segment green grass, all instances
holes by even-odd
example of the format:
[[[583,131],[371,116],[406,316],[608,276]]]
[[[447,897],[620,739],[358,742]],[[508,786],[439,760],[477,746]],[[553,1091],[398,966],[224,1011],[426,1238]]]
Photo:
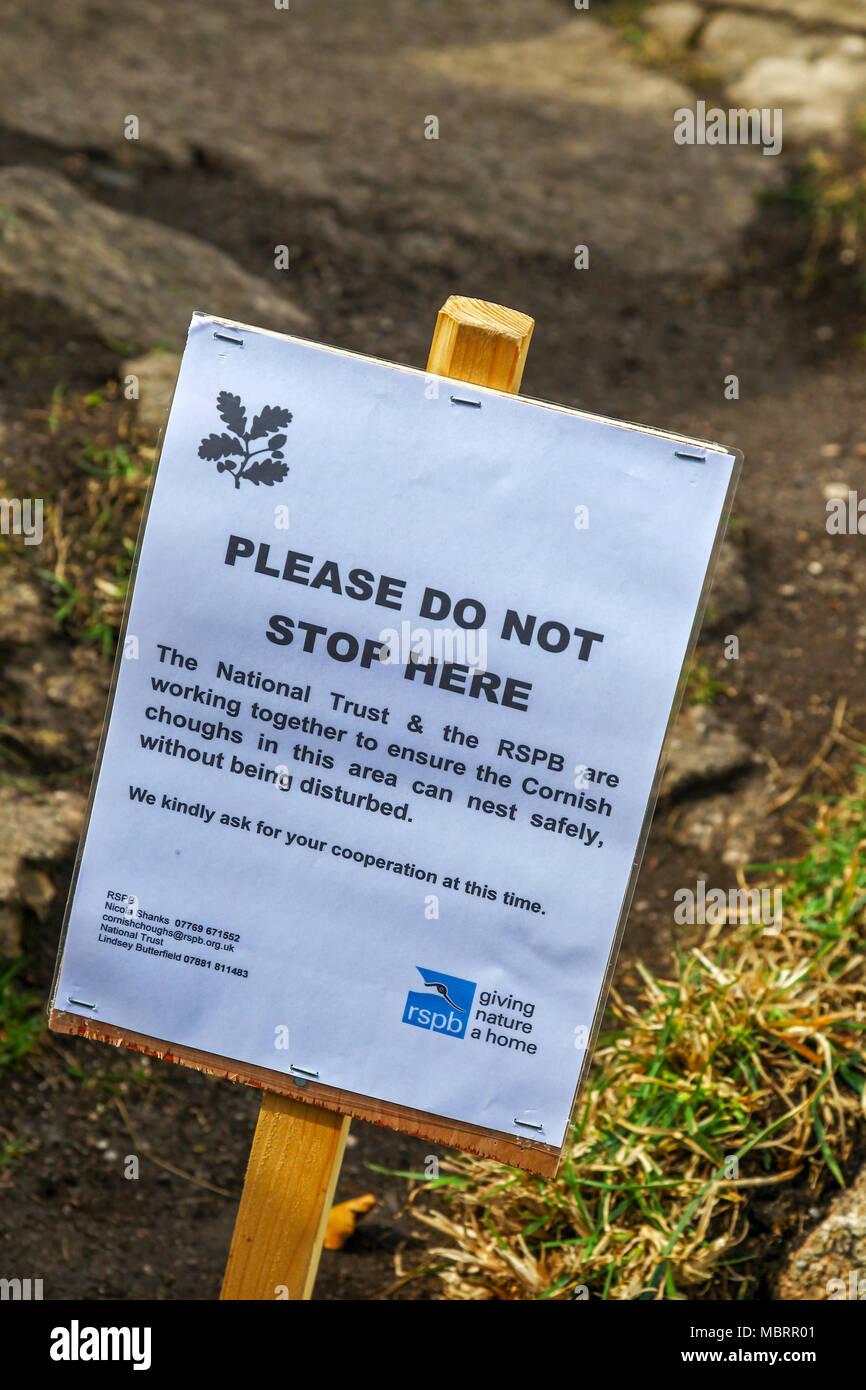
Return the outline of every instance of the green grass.
[[[61,625],[70,620],[77,620],[77,635],[80,642],[95,644],[104,658],[109,659],[113,653],[117,635],[116,624],[104,620],[100,603],[97,598],[84,592],[55,573],[41,569],[36,572],[44,580],[51,585],[54,592],[54,621]],[[114,588],[114,597],[121,601],[125,598],[129,575],[120,577]]]
[[[42,1000],[37,994],[21,989],[15,978],[24,962],[19,960],[7,968],[0,976],[0,1072],[18,1065],[25,1057],[36,1050],[41,1042],[46,1029]]]
[[[866,123],[862,123],[856,136],[845,150],[831,152],[816,150],[805,160],[798,178],[782,190],[769,190],[760,195],[761,201],[784,204],[807,217],[811,224],[810,242],[800,267],[803,292],[813,289],[830,255],[849,269],[851,282],[856,292],[863,294],[866,289],[866,146]]]
[[[120,396],[117,381],[108,381],[103,388],[80,395],[69,391],[62,381],[56,384],[43,410],[50,439],[48,469],[63,485],[44,487],[44,536],[38,558],[5,546],[0,536],[0,548],[13,562],[24,579],[31,573],[50,586],[54,619],[72,641],[95,646],[106,660],[112,656],[122,620],[142,509],[156,453],[137,426],[126,402]],[[17,475],[10,459],[5,486],[23,496],[35,484],[23,463]]]
[[[755,1282],[757,1251],[740,1247],[748,1228],[749,1198],[756,1192],[782,1199],[790,1183],[807,1184],[812,1193],[841,1187],[862,1111],[866,1066],[863,1045],[866,999],[862,957],[866,926],[866,768],[860,767],[852,794],[819,803],[809,849],[796,861],[753,867],[783,893],[783,923],[778,934],[740,923],[710,929],[700,947],[677,952],[667,980],[638,965],[641,986],[633,1003],[614,994],[587,1087],[577,1108],[565,1159],[556,1181],[537,1179],[489,1160],[467,1157],[442,1161],[443,1173],[461,1181],[442,1192],[444,1205],[423,1209],[426,1182],[412,1192],[418,1215],[448,1242],[432,1250],[447,1297],[460,1298],[568,1298],[584,1285],[596,1297],[620,1299],[680,1298],[711,1289],[713,1297],[747,1297]]]
[[[98,1065],[91,1065],[86,1069],[82,1067],[69,1055],[64,1057],[65,1070],[69,1076],[79,1083],[83,1091],[96,1091],[111,1096],[125,1094],[131,1084],[149,1084],[152,1080],[149,1067],[144,1060],[136,1058],[133,1053],[123,1054],[123,1061],[128,1064],[124,1070],[107,1070]]]
[[[58,408],[64,397],[65,387],[64,383],[58,383],[53,390],[51,398],[51,404],[46,418],[46,422],[50,433],[55,435],[60,426],[61,420]]]
[[[99,448],[89,442],[79,452],[73,461],[78,468],[92,476],[106,479],[118,477],[136,477],[139,472],[138,467],[130,457],[128,450],[122,445],[106,448]]]
[[[712,704],[718,694],[725,692],[728,688],[726,683],[717,679],[713,676],[707,663],[699,660],[696,654],[690,669],[684,697],[686,703]]]

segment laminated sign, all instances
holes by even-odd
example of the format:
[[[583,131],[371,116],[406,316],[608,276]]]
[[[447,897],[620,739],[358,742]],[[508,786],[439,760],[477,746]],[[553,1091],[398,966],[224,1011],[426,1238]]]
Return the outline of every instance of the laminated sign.
[[[588,1058],[650,820],[665,733],[675,710],[741,459],[731,450],[492,391],[197,314],[193,318],[147,512],[86,829],[76,868],[52,1003],[52,1027],[142,1048],[205,1069],[543,1171],[553,1172]]]

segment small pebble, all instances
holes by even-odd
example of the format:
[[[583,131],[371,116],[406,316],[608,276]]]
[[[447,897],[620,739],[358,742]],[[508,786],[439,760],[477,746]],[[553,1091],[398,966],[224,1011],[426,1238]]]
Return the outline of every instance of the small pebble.
[[[822,457],[830,459],[839,457],[842,451],[841,445],[837,443],[828,443],[821,446],[820,453]]]
[[[816,576],[823,573],[824,567],[822,563],[818,561],[811,561],[808,566],[808,573],[811,575]]]
[[[779,586],[778,593],[781,597],[788,598],[794,597],[798,591],[793,584],[784,584]]]
[[[822,490],[824,498],[828,500],[834,500],[836,499],[847,500],[849,489],[847,483],[840,481],[832,481],[824,485]]]

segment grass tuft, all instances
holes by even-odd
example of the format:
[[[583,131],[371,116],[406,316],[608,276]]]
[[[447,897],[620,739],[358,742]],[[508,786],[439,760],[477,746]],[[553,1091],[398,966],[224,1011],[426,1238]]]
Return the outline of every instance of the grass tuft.
[[[39,1046],[45,1031],[45,1020],[43,1010],[43,1001],[37,994],[23,990],[17,985],[15,978],[23,962],[18,960],[0,974],[0,1072],[16,1065]]]
[[[669,1299],[712,1291],[715,1297],[745,1297],[753,1287],[752,1257],[738,1248],[748,1230],[749,1204],[756,1194],[804,1183],[810,1192],[841,1184],[866,1096],[864,941],[866,934],[866,769],[860,767],[853,794],[820,804],[809,851],[798,861],[762,866],[783,889],[783,922],[777,934],[743,922],[712,927],[698,947],[677,953],[667,980],[638,965],[641,984],[633,1003],[614,992],[587,1088],[576,1110],[567,1156],[556,1181],[537,1179],[489,1160],[466,1156],[441,1161],[442,1172],[459,1181],[443,1189],[441,1206],[424,1207],[427,1183],[412,1190],[416,1215],[443,1239],[430,1252],[447,1298],[513,1300],[550,1298]]]
[[[5,485],[12,490],[44,497],[43,539],[36,575],[49,588],[55,622],[74,642],[96,646],[105,659],[112,657],[122,619],[142,509],[156,451],[147,445],[119,395],[117,382],[109,382],[105,387],[82,396],[67,392],[61,384],[54,389],[46,416],[59,486],[46,486],[46,478],[15,476],[9,464]],[[23,576],[31,558],[6,546],[7,557],[16,561]]]

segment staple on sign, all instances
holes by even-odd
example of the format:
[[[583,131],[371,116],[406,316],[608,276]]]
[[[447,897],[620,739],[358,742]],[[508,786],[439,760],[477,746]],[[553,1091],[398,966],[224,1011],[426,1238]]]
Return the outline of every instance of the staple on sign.
[[[241,339],[222,334],[218,332],[214,332],[214,338],[234,344],[243,347],[245,342]]]

